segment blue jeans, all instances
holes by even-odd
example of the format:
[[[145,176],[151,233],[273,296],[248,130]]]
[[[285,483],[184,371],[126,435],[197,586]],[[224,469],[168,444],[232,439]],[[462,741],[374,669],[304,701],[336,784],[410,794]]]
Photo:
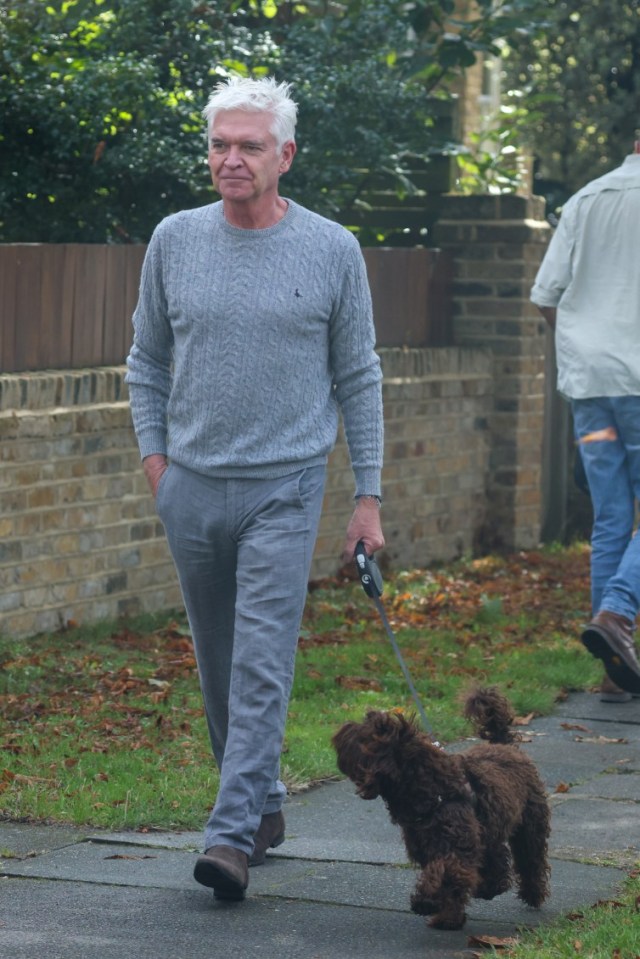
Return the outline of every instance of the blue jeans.
[[[640,536],[634,533],[636,503],[640,500],[640,396],[620,396],[572,400],[572,406],[575,436],[582,457],[593,506],[594,515],[591,542],[591,593],[593,614],[605,610],[620,614],[634,622],[640,607]]]
[[[213,752],[220,771],[220,789],[204,833],[204,850],[218,844],[235,847],[251,855],[254,836],[263,814],[279,810],[287,792],[280,778],[280,756],[294,671],[294,661],[323,498],[325,466],[316,466],[276,479],[212,479],[172,463],[160,480],[156,504],[174,560],[193,637],[203,698]]]

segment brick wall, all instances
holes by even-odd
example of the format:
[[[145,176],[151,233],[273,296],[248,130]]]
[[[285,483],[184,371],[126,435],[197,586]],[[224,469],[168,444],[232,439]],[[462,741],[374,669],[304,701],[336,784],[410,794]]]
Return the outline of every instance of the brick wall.
[[[545,398],[549,385],[545,380],[546,324],[528,298],[551,231],[545,219],[543,198],[507,195],[489,196],[449,197],[445,213],[434,230],[434,243],[452,255],[454,264],[454,341],[461,346],[485,346],[493,356],[494,407],[489,420],[491,455],[488,495],[490,520],[486,529],[485,548],[528,548],[539,543],[542,480]]]
[[[453,255],[455,273],[453,315],[455,348],[382,350],[385,412],[384,528],[387,544],[384,557],[395,567],[421,567],[471,551],[529,548],[539,542],[541,528],[545,395],[556,388],[544,380],[546,334],[543,322],[529,302],[529,290],[550,234],[538,198],[517,197],[449,197],[435,231],[435,244]],[[58,628],[70,621],[87,621],[140,611],[175,607],[180,601],[175,574],[140,466],[130,421],[122,367],[82,371],[0,376],[0,632],[19,636]],[[319,577],[337,572],[344,531],[352,509],[352,478],[342,435],[330,460],[325,506],[311,575]]]
[[[129,613],[175,607],[181,602],[174,571],[141,469],[129,414],[123,366],[96,370],[0,376],[0,632],[17,636],[58,629],[68,623],[110,618]],[[489,468],[488,420],[493,402],[490,354],[475,349],[397,350],[381,351],[385,378],[386,450],[384,522],[390,562],[407,566],[421,566],[471,550],[486,519],[485,491]],[[325,505],[312,573],[314,577],[336,574],[343,537],[353,506],[353,480],[342,434],[330,461]]]

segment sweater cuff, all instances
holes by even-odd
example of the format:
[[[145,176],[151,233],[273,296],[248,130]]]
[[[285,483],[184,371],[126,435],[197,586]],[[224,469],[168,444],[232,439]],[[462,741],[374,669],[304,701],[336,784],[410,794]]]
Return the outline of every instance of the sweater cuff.
[[[141,459],[142,460],[151,455],[156,454],[167,456],[167,451],[166,434],[162,431],[149,430],[151,431],[145,431],[144,435],[137,436],[137,440]]]
[[[375,468],[368,468],[370,469],[354,470],[356,486],[355,498],[365,495],[372,495],[382,499],[381,482],[381,474],[379,469]]]

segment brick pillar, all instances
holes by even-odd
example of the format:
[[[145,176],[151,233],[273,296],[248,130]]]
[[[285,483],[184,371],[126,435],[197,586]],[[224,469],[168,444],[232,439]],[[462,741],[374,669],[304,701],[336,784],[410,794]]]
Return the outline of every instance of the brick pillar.
[[[434,245],[451,253],[454,259],[454,341],[458,346],[487,347],[493,355],[494,405],[490,420],[491,455],[487,494],[488,512],[484,548],[529,549],[540,541],[542,500],[542,449],[544,418],[545,322],[529,301],[530,290],[549,237],[549,227],[544,218],[544,201],[539,197],[507,196],[448,196],[433,235]]]

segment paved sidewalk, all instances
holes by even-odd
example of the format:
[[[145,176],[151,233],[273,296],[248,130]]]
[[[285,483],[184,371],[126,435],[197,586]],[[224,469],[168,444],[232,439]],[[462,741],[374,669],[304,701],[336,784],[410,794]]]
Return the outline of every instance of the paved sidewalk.
[[[330,783],[294,798],[286,805],[287,841],[261,866],[251,870],[248,898],[242,903],[221,903],[192,879],[193,858],[201,843],[200,833],[105,834],[89,830],[0,823],[0,958],[7,959],[347,959],[450,959],[472,955],[471,936],[508,936],[520,927],[546,923],[563,911],[578,909],[614,894],[627,869],[640,861],[640,698],[623,705],[600,704],[597,695],[577,694],[559,706],[552,717],[533,721],[525,748],[537,764],[552,797],[552,896],[540,911],[526,907],[510,892],[490,902],[472,901],[463,931],[434,931],[408,909],[414,876],[406,861],[398,829],[389,823],[383,803],[360,801],[349,782]]]

